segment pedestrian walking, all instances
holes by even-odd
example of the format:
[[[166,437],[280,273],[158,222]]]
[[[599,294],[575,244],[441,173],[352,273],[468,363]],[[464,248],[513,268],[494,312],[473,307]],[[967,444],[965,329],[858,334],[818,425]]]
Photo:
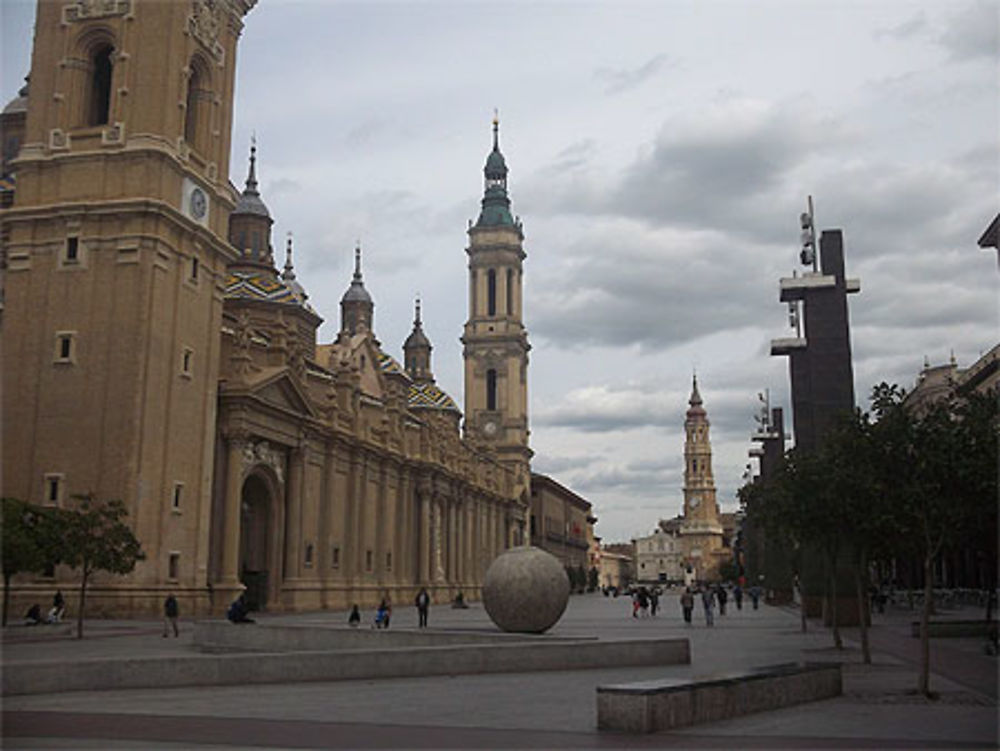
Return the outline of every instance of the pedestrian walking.
[[[736,606],[738,610],[742,610],[742,603],[743,591],[740,585],[737,583],[734,587],[733,591],[733,595]]]
[[[655,617],[658,609],[659,597],[658,589],[654,588],[650,593],[650,611],[651,615]]]
[[[680,602],[685,623],[689,626],[692,624],[692,613],[695,601],[692,593],[690,587],[686,587],[680,598]]]
[[[755,585],[749,589],[749,594],[751,598],[753,609],[757,611],[758,607],[760,594],[760,588]]]
[[[349,615],[348,623],[350,627],[355,628],[360,624],[361,617],[359,607],[357,604],[353,604],[352,609]]]
[[[171,626],[175,637],[179,636],[178,620],[179,614],[179,606],[174,594],[170,592],[164,602],[164,630],[162,635],[165,639],[168,636]]]
[[[415,604],[418,611],[418,627],[423,628],[427,627],[430,598],[426,588],[421,588],[415,599]]]
[[[711,588],[707,586],[704,586],[701,593],[705,616],[706,626],[710,627],[714,626],[714,594]]]
[[[716,596],[719,606],[719,613],[722,617],[726,614],[726,610],[725,610],[728,597],[728,594],[723,584],[720,583],[716,589]]]

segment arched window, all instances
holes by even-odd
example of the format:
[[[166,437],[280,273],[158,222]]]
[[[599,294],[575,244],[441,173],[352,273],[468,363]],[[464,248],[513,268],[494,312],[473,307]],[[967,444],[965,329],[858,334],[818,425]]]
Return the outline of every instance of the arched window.
[[[486,392],[487,410],[494,411],[497,409],[497,373],[495,369],[489,369],[486,374]]]
[[[493,317],[496,313],[496,272],[494,269],[490,269],[487,275],[488,315]]]
[[[200,57],[195,57],[190,62],[183,137],[188,144],[199,150],[204,150],[207,142],[207,126],[210,112],[208,106],[211,101],[211,88],[208,69]]]
[[[506,311],[508,315],[514,315],[513,304],[513,269],[507,269],[506,276]]]
[[[109,123],[112,73],[112,47],[107,44],[103,44],[96,48],[92,60],[89,101],[87,124],[92,126],[103,125]]]

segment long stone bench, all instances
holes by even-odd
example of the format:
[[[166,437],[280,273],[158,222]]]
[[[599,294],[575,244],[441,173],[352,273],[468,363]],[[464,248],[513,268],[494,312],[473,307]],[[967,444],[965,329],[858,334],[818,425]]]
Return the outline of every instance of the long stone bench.
[[[987,621],[979,618],[978,620],[948,620],[930,621],[928,625],[930,638],[948,638],[977,637],[994,638],[998,628],[997,620]],[[912,621],[911,626],[911,636],[920,637],[920,621]]]
[[[666,679],[597,687],[597,722],[599,730],[614,730],[632,733],[646,733],[727,719],[734,717],[837,696],[843,692],[840,664],[813,664],[789,663],[724,674],[698,680]]]
[[[144,657],[4,663],[2,673],[2,695],[52,693],[69,691],[300,682],[559,670],[577,670],[629,666],[690,664],[689,640],[672,638],[611,641],[534,641],[493,644],[466,644],[446,646],[227,654],[196,654],[167,657]],[[231,626],[237,632],[248,633],[254,626]]]

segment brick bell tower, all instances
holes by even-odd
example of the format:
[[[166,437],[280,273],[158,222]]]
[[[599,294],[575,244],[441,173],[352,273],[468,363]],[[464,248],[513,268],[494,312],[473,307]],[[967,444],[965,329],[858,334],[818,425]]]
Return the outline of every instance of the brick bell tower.
[[[39,503],[68,506],[79,492],[123,500],[147,557],[123,583],[131,597],[116,600],[118,611],[138,611],[159,601],[144,595],[169,582],[190,612],[204,611],[223,284],[227,264],[238,256],[227,240],[228,219],[237,198],[228,178],[237,43],[245,15],[257,0],[100,0],[38,2],[24,139],[15,165],[17,181],[13,204],[1,213],[8,257],[3,325],[3,493]]]
[[[527,493],[530,481],[530,460],[533,453],[528,445],[527,366],[530,347],[522,320],[522,288],[524,252],[522,224],[512,216],[507,188],[507,166],[499,147],[498,120],[493,119],[493,146],[484,167],[485,187],[478,220],[468,228],[469,285],[469,315],[462,338],[465,367],[465,436],[495,451],[499,461],[515,470],[522,493]]]

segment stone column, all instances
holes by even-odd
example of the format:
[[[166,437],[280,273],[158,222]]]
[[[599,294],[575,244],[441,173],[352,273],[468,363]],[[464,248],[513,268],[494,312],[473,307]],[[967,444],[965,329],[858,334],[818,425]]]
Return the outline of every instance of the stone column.
[[[419,522],[417,526],[418,546],[418,575],[420,584],[424,585],[430,582],[430,555],[431,533],[430,524],[431,520],[429,490],[425,485],[421,484],[419,491]]]
[[[457,582],[457,549],[456,518],[456,508],[454,499],[447,500],[447,527],[448,531],[447,538],[448,563],[447,568],[447,578],[449,582],[453,584]]]
[[[222,540],[222,555],[219,585],[228,588],[238,588],[240,584],[238,576],[240,537],[240,522],[242,491],[243,452],[246,445],[247,434],[240,432],[234,432],[227,437],[227,468],[224,522]]]
[[[285,560],[284,579],[296,578],[300,575],[301,567],[300,553],[301,545],[301,528],[304,458],[304,451],[300,449],[293,449],[288,455],[288,481],[286,487],[286,505],[287,509],[285,531]]]

